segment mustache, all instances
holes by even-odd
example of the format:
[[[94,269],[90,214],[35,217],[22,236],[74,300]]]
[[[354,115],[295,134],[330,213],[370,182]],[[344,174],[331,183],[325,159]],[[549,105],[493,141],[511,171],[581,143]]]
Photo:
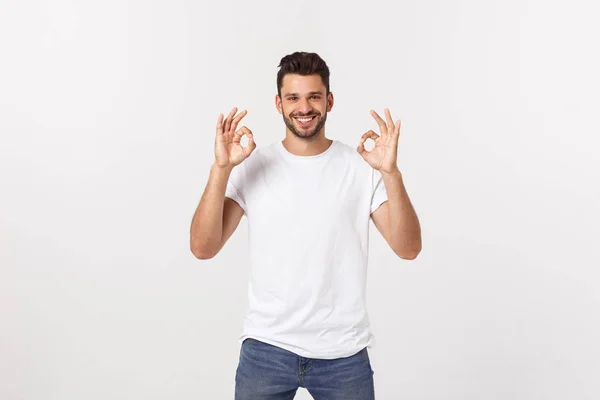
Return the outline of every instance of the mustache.
[[[309,114],[296,114],[290,116],[292,117],[307,117],[318,116],[321,114],[317,113],[313,113]]]

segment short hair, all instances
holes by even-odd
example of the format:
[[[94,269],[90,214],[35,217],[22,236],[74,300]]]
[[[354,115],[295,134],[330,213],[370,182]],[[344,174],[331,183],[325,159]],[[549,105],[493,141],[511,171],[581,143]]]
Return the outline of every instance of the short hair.
[[[301,52],[294,52],[294,53],[287,55],[282,58],[278,67],[280,68],[277,74],[277,90],[280,97],[283,78],[287,74],[296,74],[306,76],[315,74],[319,74],[326,88],[326,94],[328,95],[330,91],[329,81],[330,75],[329,69],[326,63],[317,53]]]

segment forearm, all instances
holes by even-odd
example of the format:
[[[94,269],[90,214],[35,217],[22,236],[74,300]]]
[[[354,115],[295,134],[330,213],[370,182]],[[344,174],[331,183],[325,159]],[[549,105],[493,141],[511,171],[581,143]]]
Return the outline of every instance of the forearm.
[[[193,217],[190,232],[190,247],[193,254],[197,257],[201,258],[210,257],[218,250],[222,238],[223,222],[223,212],[226,188],[232,168],[220,168],[214,165],[211,167],[209,179],[202,197]]]
[[[389,229],[390,246],[397,254],[412,258],[416,257],[421,250],[422,243],[421,238],[421,230],[419,221],[415,211],[412,205],[404,184],[402,174],[398,169],[390,173],[382,173],[388,199]]]

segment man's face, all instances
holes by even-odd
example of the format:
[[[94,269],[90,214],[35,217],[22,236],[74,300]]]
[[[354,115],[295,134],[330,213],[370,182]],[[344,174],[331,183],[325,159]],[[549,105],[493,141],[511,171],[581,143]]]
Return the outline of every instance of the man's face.
[[[281,97],[276,96],[276,104],[279,111],[282,115],[285,123],[287,127],[296,137],[309,140],[316,138],[321,131],[326,121],[327,114],[331,109],[333,105],[333,96],[331,92],[327,97],[325,86],[322,81],[321,77],[317,74],[306,76],[294,74],[288,74],[283,77],[281,92]]]

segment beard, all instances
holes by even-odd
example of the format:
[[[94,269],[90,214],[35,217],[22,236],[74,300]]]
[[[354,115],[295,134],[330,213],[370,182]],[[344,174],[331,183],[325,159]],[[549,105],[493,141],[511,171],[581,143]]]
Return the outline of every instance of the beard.
[[[296,137],[301,139],[312,140],[317,137],[318,133],[322,130],[327,118],[327,112],[323,117],[319,112],[315,111],[304,115],[299,114],[295,114],[289,118],[285,116],[285,112],[283,115],[284,122],[287,127]],[[314,116],[317,121],[314,128],[309,129],[297,128],[295,124],[292,120],[294,116]]]

